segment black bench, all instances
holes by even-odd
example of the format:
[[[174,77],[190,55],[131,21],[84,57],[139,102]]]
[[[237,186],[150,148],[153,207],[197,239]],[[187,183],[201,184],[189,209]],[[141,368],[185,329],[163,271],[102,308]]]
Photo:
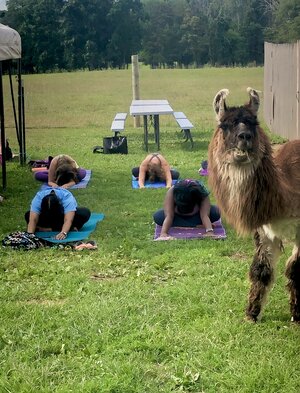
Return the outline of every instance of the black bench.
[[[127,113],[117,113],[114,118],[111,125],[111,129],[115,134],[116,135],[121,132],[124,131],[125,127],[125,121],[127,117]]]
[[[174,112],[173,114],[175,119],[181,130],[184,134],[185,140],[186,141],[190,140],[193,148],[194,142],[191,134],[191,130],[194,126],[193,125],[183,112]]]

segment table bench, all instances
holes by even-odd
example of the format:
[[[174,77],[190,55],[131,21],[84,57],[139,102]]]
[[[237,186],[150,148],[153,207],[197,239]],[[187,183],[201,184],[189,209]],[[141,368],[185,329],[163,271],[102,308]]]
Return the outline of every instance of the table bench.
[[[181,130],[184,134],[185,140],[186,141],[190,140],[191,142],[192,147],[194,146],[194,142],[190,130],[194,127],[193,125],[183,112],[174,112],[173,114],[175,119]]]
[[[155,142],[157,145],[157,150],[160,151],[160,133],[159,116],[164,115],[168,115],[173,114],[173,110],[167,100],[133,100],[130,107],[130,115],[135,116],[143,116],[144,124],[144,143],[147,152],[148,150],[148,133],[149,129],[148,124],[153,119],[154,132]]]
[[[114,118],[111,125],[111,130],[116,134],[121,132],[124,131],[125,125],[125,121],[127,117],[127,113],[123,113],[123,112],[121,113],[117,113]]]

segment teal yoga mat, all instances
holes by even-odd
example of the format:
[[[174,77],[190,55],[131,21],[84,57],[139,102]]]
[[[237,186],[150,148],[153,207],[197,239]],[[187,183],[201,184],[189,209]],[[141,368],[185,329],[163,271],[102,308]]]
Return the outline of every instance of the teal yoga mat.
[[[70,231],[68,234],[67,238],[62,240],[56,240],[55,237],[59,232],[35,232],[35,235],[40,238],[48,241],[54,243],[66,243],[79,241],[88,238],[89,235],[95,230],[97,223],[103,220],[105,216],[101,213],[92,213],[89,219],[79,231]]]

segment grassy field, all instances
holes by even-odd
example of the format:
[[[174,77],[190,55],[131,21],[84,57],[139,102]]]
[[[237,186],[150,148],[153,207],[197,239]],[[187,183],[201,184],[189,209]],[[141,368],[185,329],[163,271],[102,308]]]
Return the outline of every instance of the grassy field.
[[[230,392],[291,393],[300,391],[299,328],[290,323],[288,297],[285,289],[284,262],[292,248],[288,244],[279,264],[277,280],[260,323],[256,325],[244,323],[243,318],[249,284],[247,274],[252,257],[253,246],[250,238],[238,238],[232,228],[226,225],[228,240],[153,242],[154,227],[152,213],[162,206],[165,190],[131,190],[131,168],[138,165],[144,157],[142,129],[134,129],[130,115],[126,121],[129,155],[110,156],[91,153],[93,146],[102,144],[102,137],[110,135],[110,124],[116,112],[128,112],[131,99],[131,70],[24,76],[26,100],[27,152],[32,160],[62,153],[70,154],[84,167],[92,170],[92,178],[87,188],[73,191],[79,204],[106,215],[90,238],[98,243],[96,251],[73,251],[49,249],[23,252],[1,249],[0,274],[0,393],[65,393],[70,392],[111,393]],[[207,148],[215,124],[212,101],[217,91],[225,87],[230,89],[229,103],[241,104],[247,101],[246,88],[250,86],[263,91],[263,68],[178,70],[154,70],[140,68],[140,98],[167,98],[175,111],[184,111],[194,125],[195,146],[193,150],[183,141],[173,118],[161,116],[161,152],[184,177],[199,178],[198,171],[201,161],[207,157]],[[26,228],[23,216],[39,186],[34,180],[29,169],[13,162],[8,164],[8,185],[4,201],[0,206],[1,220],[0,233],[1,239],[9,232]],[[13,151],[17,148],[9,97],[5,97],[7,131]],[[150,150],[156,150],[152,139]],[[9,90],[5,79],[6,95]]]

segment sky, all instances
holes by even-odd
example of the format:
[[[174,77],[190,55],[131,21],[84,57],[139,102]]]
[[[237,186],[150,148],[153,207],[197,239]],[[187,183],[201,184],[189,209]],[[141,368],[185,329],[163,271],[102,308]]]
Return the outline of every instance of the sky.
[[[6,0],[0,0],[0,10],[2,10],[6,9]]]

